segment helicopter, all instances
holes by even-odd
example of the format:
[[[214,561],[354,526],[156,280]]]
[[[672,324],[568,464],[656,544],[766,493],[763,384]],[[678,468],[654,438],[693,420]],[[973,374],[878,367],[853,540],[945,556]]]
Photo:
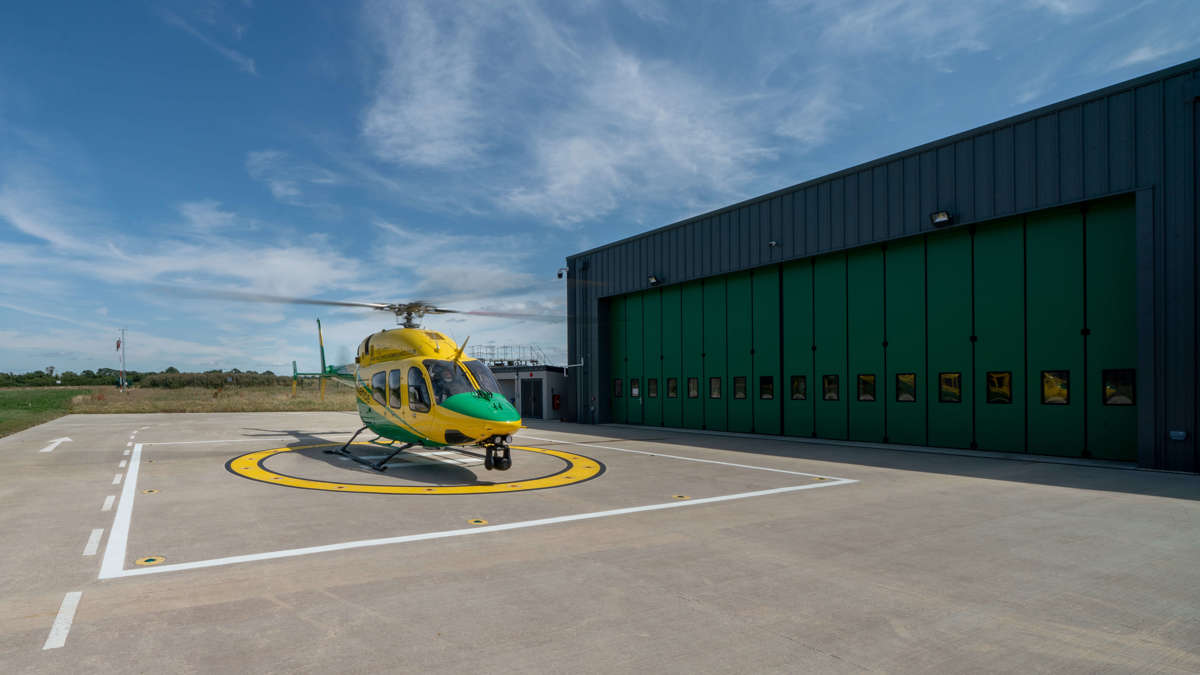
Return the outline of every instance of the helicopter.
[[[463,354],[470,337],[460,345],[439,331],[422,328],[417,320],[429,315],[456,314],[560,320],[548,315],[447,309],[424,301],[401,303],[369,303],[298,298],[231,291],[207,291],[205,295],[241,301],[357,307],[393,312],[400,327],[378,331],[360,341],[353,366],[325,366],[322,336],[322,376],[355,387],[357,410],[363,425],[341,448],[325,451],[331,454],[339,454],[382,473],[390,460],[412,447],[440,448],[455,445],[460,451],[479,456],[465,447],[481,449],[486,470],[507,471],[512,465],[510,446],[513,434],[523,427],[519,412],[504,396],[497,380],[484,362]],[[391,454],[376,462],[349,452],[349,448],[361,432],[368,430],[390,441]],[[195,292],[175,287],[174,292]]]

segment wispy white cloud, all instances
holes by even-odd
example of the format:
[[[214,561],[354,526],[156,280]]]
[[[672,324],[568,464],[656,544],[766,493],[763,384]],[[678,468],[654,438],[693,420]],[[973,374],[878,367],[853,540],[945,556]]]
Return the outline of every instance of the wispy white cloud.
[[[236,214],[228,210],[222,210],[220,202],[210,199],[181,203],[177,208],[188,224],[198,231],[203,232],[209,232],[229,228],[237,222]]]
[[[314,186],[331,186],[340,184],[344,181],[337,173],[311,163],[296,160],[287,153],[279,150],[260,150],[247,153],[246,160],[246,169],[251,178],[266,184],[275,199],[285,204],[315,208],[321,208],[327,211],[338,211],[328,202],[308,199],[305,192]]]
[[[453,18],[435,19],[421,3],[389,3],[373,2],[366,6],[366,23],[384,52],[386,62],[374,99],[364,115],[363,135],[373,152],[384,160],[421,166],[442,167],[474,162],[488,144],[480,124],[485,117],[480,101],[480,86],[477,67],[479,31],[486,22],[485,9],[472,4],[455,8]]]
[[[177,14],[167,10],[160,10],[159,14],[165,22],[184,31],[198,40],[215,52],[236,65],[239,69],[248,74],[258,76],[254,60],[238,51],[222,44],[206,35],[195,27],[189,22]]]

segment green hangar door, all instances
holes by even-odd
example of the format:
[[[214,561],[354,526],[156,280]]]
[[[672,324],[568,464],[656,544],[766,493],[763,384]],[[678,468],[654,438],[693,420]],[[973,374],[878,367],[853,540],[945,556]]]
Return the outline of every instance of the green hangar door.
[[[1134,198],[1126,196],[916,236],[897,241],[766,266],[609,299],[610,419],[615,422],[1075,457],[1136,461],[1136,375]]]

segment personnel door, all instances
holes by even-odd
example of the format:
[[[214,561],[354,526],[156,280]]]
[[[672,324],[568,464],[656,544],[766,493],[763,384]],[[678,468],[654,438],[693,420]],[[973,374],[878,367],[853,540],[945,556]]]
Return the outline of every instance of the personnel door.
[[[531,379],[522,381],[521,392],[521,411],[522,417],[540,419],[543,417],[543,381],[535,379]]]

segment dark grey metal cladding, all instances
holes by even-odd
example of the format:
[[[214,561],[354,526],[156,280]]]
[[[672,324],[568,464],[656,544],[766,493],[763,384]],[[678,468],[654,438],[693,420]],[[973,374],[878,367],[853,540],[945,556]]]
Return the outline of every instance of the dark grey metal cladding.
[[[949,210],[958,226],[1134,191],[1138,192],[1139,324],[1139,398],[1148,419],[1138,427],[1147,449],[1142,465],[1200,471],[1196,424],[1200,421],[1200,384],[1196,351],[1200,298],[1197,288],[1196,160],[1200,155],[1197,60],[676,223],[567,258],[570,268],[580,259],[591,259],[593,274],[571,319],[593,327],[583,332],[598,339],[577,342],[570,355],[573,363],[583,356],[598,365],[606,349],[599,311],[605,297],[646,289],[648,273],[671,284],[933,231],[927,216],[934,211]],[[592,369],[579,381],[581,402],[601,393],[599,371]],[[1167,441],[1168,430],[1187,431],[1187,441]]]

